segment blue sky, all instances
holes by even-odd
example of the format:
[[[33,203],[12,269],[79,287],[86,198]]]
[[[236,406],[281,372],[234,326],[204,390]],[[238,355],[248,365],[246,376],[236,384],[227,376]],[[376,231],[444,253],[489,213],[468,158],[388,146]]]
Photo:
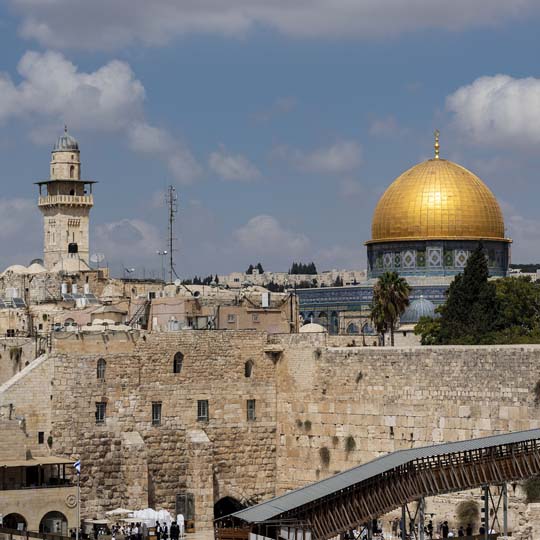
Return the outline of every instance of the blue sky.
[[[373,208],[387,185],[406,168],[432,155],[433,129],[441,129],[441,154],[475,171],[495,193],[502,206],[515,262],[538,261],[538,176],[540,133],[540,66],[537,62],[539,9],[534,0],[456,0],[451,3],[434,0],[226,0],[128,0],[8,0],[0,6],[0,156],[3,180],[0,201],[0,267],[40,256],[42,234],[33,181],[47,177],[50,148],[65,122],[80,142],[84,176],[98,181],[92,218],[92,251],[104,252],[113,271],[118,274],[123,266],[134,267],[139,275],[159,274],[161,262],[155,251],[165,248],[166,218],[162,195],[167,185],[174,184],[180,197],[177,266],[181,276],[241,270],[259,261],[269,270],[286,270],[292,260],[314,260],[320,269],[363,267]]]

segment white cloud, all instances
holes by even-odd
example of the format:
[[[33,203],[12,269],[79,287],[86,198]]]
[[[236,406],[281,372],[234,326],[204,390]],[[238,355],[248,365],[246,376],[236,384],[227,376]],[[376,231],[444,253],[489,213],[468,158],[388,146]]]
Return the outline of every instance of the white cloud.
[[[225,180],[234,181],[247,181],[254,180],[261,176],[260,171],[246,158],[239,154],[233,154],[227,153],[225,148],[221,146],[219,151],[212,152],[209,157],[209,166],[218,176]]]
[[[189,184],[201,176],[202,172],[201,168],[193,155],[185,143],[177,139],[165,130],[150,125],[144,122],[133,124],[128,132],[128,137],[131,148],[138,152],[147,154],[153,157],[157,157],[167,165],[169,170],[179,183],[185,185]]]
[[[303,38],[325,37],[380,38],[428,28],[455,30],[505,23],[510,18],[522,18],[534,16],[539,9],[536,0],[455,0],[451,2],[436,0],[306,0],[170,0],[91,0],[10,0],[11,4],[22,17],[21,32],[24,37],[34,39],[47,47],[62,48],[110,49],[140,42],[150,45],[161,45],[183,35],[204,33],[240,37],[258,26],[274,29],[286,35]]]
[[[540,220],[522,215],[514,206],[504,201],[501,201],[501,206],[503,210],[505,218],[505,234],[514,241],[511,248],[512,256],[512,262],[519,263],[538,262],[538,237],[540,229]]]
[[[252,218],[244,225],[236,230],[233,235],[240,248],[246,250],[254,256],[269,255],[278,253],[284,256],[298,256],[303,254],[309,246],[310,242],[307,236],[302,233],[294,232],[283,227],[275,217],[267,215],[259,215]]]
[[[155,263],[156,250],[162,249],[165,242],[157,227],[143,220],[126,218],[118,221],[96,225],[92,243],[98,251],[105,253],[107,260],[116,262],[120,261],[127,265],[150,259]]]
[[[86,130],[109,133],[121,133],[127,136],[131,147],[135,151],[152,155],[165,163],[174,177],[181,183],[189,183],[200,175],[200,168],[192,154],[184,143],[162,129],[149,125],[144,118],[144,107],[145,91],[141,82],[137,80],[129,65],[114,59],[93,72],[87,73],[81,71],[60,53],[48,51],[43,53],[29,51],[24,54],[16,68],[22,80],[18,85],[5,73],[0,73],[0,122],[16,118],[29,119],[32,139],[36,142],[50,144],[61,125],[66,123],[73,132]]]
[[[326,147],[322,147],[310,152],[305,152],[298,150],[294,150],[287,147],[281,147],[275,150],[274,155],[285,159],[291,162],[294,166],[300,170],[322,174],[337,174],[350,172],[358,168],[361,163],[362,149],[361,145],[357,142],[353,140],[341,140],[332,145]]]
[[[33,258],[42,258],[42,230],[40,213],[34,200],[21,198],[0,198],[0,271],[12,264],[28,264]]]
[[[530,146],[540,144],[540,79],[532,78],[515,79],[507,75],[498,75],[478,78],[471,84],[460,88],[446,99],[446,108],[454,114],[454,122],[457,128],[477,144],[494,146],[517,145]]]
[[[369,129],[370,134],[375,136],[384,137],[399,135],[405,131],[398,124],[394,116],[390,115],[385,117],[381,118],[374,119],[371,123]]]
[[[22,81],[16,86],[7,74],[0,74],[0,121],[18,117],[28,117],[39,118],[43,121],[63,121],[74,128],[94,129],[102,131],[117,131],[125,128],[131,123],[142,117],[142,106],[145,94],[143,85],[137,80],[128,64],[114,60],[91,73],[79,72],[76,66],[59,53],[49,51],[42,53],[28,51],[20,60],[17,69]]]

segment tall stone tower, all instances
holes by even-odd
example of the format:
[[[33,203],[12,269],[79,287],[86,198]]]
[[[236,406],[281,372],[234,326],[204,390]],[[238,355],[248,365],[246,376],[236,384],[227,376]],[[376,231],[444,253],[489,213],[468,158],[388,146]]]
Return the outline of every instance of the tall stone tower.
[[[50,179],[36,183],[39,187],[38,206],[44,217],[44,264],[47,269],[72,271],[88,269],[89,253],[89,214],[93,204],[92,186],[95,182],[81,179],[80,153],[78,143],[75,138],[68,134],[66,127],[64,134],[59,137],[53,149],[50,167]]]

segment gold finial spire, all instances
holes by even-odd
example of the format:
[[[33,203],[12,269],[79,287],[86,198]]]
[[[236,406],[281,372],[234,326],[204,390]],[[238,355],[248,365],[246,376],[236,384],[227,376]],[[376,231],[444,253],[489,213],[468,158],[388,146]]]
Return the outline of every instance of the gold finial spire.
[[[439,149],[440,151],[439,137],[440,133],[438,129],[436,129],[434,133],[435,141],[434,145],[435,155],[435,159],[439,159]]]

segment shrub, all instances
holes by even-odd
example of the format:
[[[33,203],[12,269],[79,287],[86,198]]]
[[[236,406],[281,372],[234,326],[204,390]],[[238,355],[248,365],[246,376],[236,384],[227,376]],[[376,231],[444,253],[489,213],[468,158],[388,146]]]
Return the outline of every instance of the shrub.
[[[307,431],[311,431],[312,426],[312,422],[310,420],[306,420],[304,423],[304,429]]]
[[[296,420],[296,424],[298,428],[302,428],[303,424],[302,420],[298,419]]]
[[[356,449],[356,443],[354,438],[352,435],[348,435],[345,440],[345,449],[348,454]]]
[[[333,436],[332,439],[332,443],[334,447],[338,445],[339,441],[339,438],[337,436]]]
[[[324,467],[328,468],[330,461],[330,450],[326,447],[321,447],[319,450],[319,455],[322,463]]]
[[[356,384],[357,384],[363,379],[363,375],[362,371],[359,371],[356,377]]]
[[[522,486],[526,496],[527,503],[531,503],[540,502],[540,477],[534,477],[530,478],[523,482]]]
[[[534,387],[533,391],[535,396],[534,401],[535,406],[538,406],[540,403],[540,381],[537,381]]]

